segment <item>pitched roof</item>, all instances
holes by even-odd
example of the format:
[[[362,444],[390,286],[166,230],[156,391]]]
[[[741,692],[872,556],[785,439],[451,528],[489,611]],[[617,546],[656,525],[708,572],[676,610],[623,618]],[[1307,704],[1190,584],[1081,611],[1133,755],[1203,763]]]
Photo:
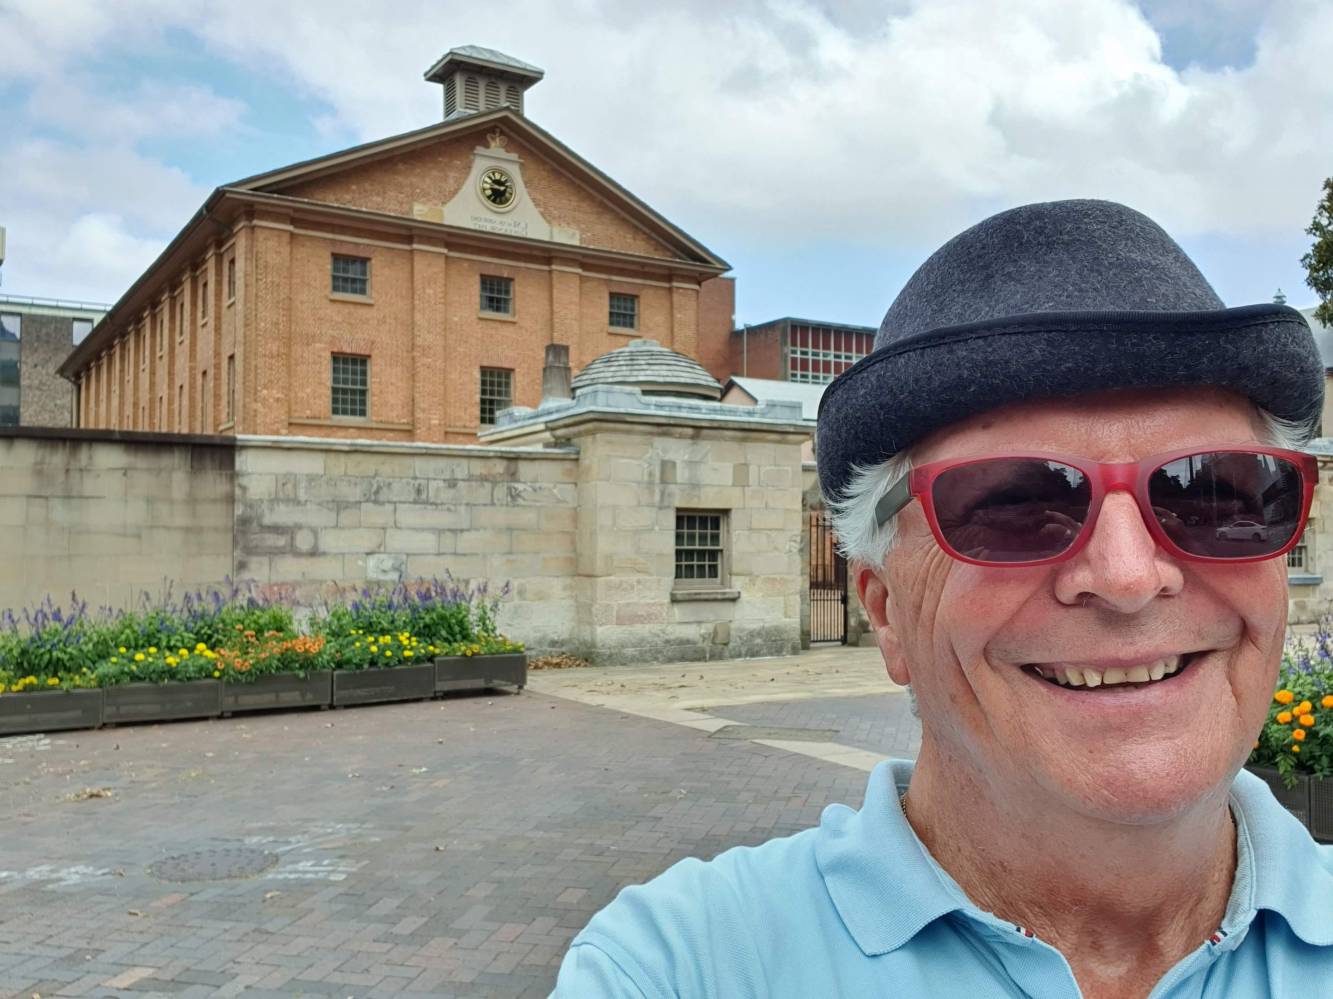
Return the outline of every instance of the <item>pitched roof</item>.
[[[687,259],[717,267],[720,272],[730,269],[730,264],[649,206],[632,193],[526,117],[507,107],[453,117],[445,121],[247,177],[226,185],[226,189],[278,193],[278,189],[297,181],[324,175],[423,145],[447,136],[463,134],[499,122],[527,141],[542,148],[571,173],[613,195],[628,219],[681,253]]]
[[[493,49],[472,45],[453,47],[443,56],[424,74],[426,79],[430,80],[443,71],[445,66],[452,61],[478,62],[514,71],[521,75],[541,79],[544,75],[544,71],[538,67]]]
[[[780,380],[753,378],[746,376],[732,376],[727,382],[724,391],[733,385],[738,386],[759,404],[768,401],[787,401],[800,403],[802,410],[802,419],[809,422],[816,421],[819,404],[827,385],[818,383],[802,383]]]

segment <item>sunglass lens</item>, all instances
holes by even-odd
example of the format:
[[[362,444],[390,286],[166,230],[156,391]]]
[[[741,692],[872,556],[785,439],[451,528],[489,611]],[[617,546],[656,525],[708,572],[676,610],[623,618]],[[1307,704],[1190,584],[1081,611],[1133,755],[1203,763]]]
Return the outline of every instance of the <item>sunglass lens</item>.
[[[1050,460],[1019,458],[997,458],[964,464],[945,471],[933,481],[932,499],[942,539],[959,555],[976,561],[1004,564],[1038,561],[1059,555],[1073,543],[1085,524],[1092,495],[1087,477],[1076,468]]]
[[[1279,457],[1256,452],[1204,452],[1171,461],[1155,471],[1149,481],[1149,498],[1159,523],[1169,538],[1186,553],[1213,558],[1262,558],[1282,550],[1299,530],[1303,503],[1302,473],[1296,465]]]

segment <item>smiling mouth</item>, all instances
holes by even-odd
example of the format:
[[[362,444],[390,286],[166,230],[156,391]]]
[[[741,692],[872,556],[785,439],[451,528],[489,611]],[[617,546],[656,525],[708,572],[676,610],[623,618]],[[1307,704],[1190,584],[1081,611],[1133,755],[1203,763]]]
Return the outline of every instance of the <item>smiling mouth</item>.
[[[1184,672],[1201,653],[1186,653],[1128,667],[1110,667],[1035,665],[1024,666],[1022,670],[1049,683],[1080,690],[1105,689],[1122,689],[1163,683]]]

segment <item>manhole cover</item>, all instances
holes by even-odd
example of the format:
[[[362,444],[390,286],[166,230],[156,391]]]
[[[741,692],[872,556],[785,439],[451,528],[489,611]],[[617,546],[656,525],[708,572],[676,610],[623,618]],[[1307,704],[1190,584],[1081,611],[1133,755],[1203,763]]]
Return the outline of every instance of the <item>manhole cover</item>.
[[[710,737],[725,739],[810,741],[831,741],[839,734],[838,730],[755,726],[738,724],[725,726],[712,732]]]
[[[178,882],[236,879],[252,877],[267,871],[278,863],[279,855],[256,848],[242,847],[224,847],[197,851],[164,859],[149,866],[149,873],[160,880]]]

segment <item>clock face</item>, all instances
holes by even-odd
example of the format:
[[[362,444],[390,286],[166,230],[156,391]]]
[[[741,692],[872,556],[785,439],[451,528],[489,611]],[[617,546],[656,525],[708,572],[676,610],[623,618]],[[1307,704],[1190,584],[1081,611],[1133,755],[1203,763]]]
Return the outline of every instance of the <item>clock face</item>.
[[[479,184],[481,195],[489,205],[501,209],[510,207],[514,202],[516,195],[516,186],[512,177],[505,170],[495,167],[486,170],[480,177]]]

